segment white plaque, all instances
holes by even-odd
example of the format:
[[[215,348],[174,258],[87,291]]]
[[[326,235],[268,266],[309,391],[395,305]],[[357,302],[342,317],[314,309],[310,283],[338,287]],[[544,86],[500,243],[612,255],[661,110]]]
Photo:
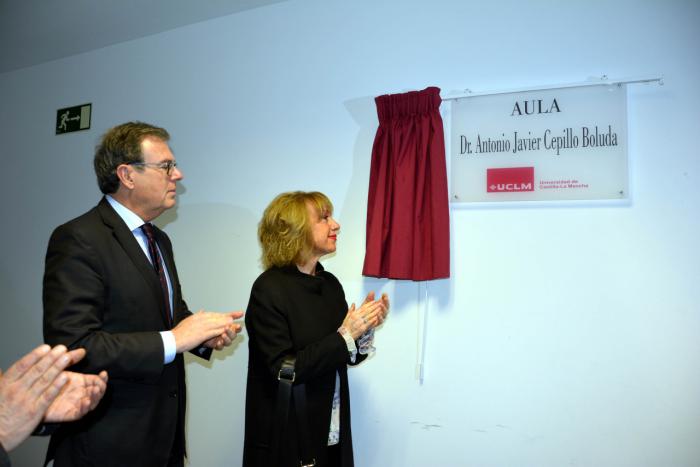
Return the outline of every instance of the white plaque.
[[[451,163],[451,202],[473,202],[626,199],[628,194],[626,86],[622,84],[587,86],[476,96],[456,99],[452,102]]]

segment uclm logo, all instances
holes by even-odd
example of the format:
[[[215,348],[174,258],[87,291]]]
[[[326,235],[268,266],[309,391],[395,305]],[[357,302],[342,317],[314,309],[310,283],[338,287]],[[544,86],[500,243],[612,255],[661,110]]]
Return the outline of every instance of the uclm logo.
[[[514,168],[491,168],[487,169],[487,192],[519,192],[534,191],[534,167],[516,167]]]

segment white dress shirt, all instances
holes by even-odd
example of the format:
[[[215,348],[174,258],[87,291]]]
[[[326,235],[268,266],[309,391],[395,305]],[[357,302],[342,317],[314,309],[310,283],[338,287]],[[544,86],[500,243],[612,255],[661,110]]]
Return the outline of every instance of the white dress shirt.
[[[145,223],[139,216],[107,194],[106,196],[107,200],[120,217],[125,223],[134,236],[149,262],[152,262],[148,249],[148,241],[144,233],[141,228]],[[172,331],[162,331],[160,334],[163,342],[164,350],[164,364],[172,363],[176,355],[176,345],[174,336]],[[158,248],[162,265],[167,280],[168,292],[170,303],[170,310],[173,310],[173,298],[172,287],[166,264],[164,262],[162,253],[159,247]]]

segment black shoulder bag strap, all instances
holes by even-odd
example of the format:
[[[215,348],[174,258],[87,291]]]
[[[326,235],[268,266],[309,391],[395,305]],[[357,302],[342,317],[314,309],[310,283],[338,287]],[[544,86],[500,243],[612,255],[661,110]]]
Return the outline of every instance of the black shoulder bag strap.
[[[310,438],[309,434],[305,384],[293,384],[295,380],[295,356],[290,355],[285,357],[278,374],[278,389],[276,413],[276,420],[270,454],[270,466],[278,466],[280,457],[281,441],[287,426],[290,404],[290,399],[293,393],[298,426],[299,453],[301,457],[299,463],[300,467],[312,467],[316,465],[315,458],[311,458],[311,451],[309,445]]]

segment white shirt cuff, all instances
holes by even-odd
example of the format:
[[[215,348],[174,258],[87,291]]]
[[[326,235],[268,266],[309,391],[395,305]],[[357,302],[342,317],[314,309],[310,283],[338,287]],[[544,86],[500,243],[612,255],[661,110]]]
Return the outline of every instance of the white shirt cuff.
[[[355,342],[350,333],[345,328],[341,326],[338,331],[345,341],[348,351],[351,363],[355,363],[356,359],[357,349]]]
[[[176,344],[174,336],[172,331],[161,331],[160,334],[163,342],[164,352],[164,364],[168,364],[175,360],[176,352]]]

